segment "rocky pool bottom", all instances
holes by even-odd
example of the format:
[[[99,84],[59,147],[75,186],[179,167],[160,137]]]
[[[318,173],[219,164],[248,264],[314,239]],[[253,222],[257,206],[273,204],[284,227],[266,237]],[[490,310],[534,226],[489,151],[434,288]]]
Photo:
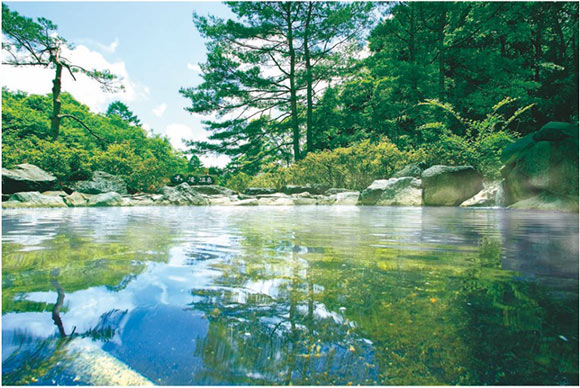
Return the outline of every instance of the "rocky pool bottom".
[[[519,211],[500,209],[351,206],[243,207],[156,207],[11,209],[3,211],[2,380],[4,385],[141,385],[146,384],[179,385],[375,384],[386,385],[578,385],[578,214]]]

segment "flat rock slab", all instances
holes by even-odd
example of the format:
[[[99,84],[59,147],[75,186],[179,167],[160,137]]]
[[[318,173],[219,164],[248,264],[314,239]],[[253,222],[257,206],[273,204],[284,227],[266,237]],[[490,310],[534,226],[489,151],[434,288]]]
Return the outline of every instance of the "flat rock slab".
[[[2,192],[5,194],[11,194],[19,192],[44,191],[49,190],[56,182],[56,177],[34,165],[28,164],[21,164],[11,169],[2,168]]]
[[[58,196],[44,195],[38,192],[20,192],[11,195],[9,200],[7,203],[13,202],[17,202],[28,205],[26,207],[67,207],[62,197]],[[22,207],[20,206],[13,206],[16,207]]]

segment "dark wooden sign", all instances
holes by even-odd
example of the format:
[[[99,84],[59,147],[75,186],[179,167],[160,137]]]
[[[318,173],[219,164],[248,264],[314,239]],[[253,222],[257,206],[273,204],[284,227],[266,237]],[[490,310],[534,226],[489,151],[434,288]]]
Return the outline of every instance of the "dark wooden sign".
[[[211,175],[195,176],[191,176],[180,174],[176,174],[169,179],[173,185],[177,185],[185,182],[191,185],[211,185],[215,183],[215,179]]]

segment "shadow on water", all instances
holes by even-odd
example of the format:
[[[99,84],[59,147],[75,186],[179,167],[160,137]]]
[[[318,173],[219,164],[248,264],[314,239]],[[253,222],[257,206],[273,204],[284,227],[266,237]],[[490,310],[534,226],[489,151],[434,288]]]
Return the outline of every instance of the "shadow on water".
[[[7,213],[3,219],[3,382],[30,384],[41,375],[43,384],[84,383],[67,363],[66,340],[83,338],[157,384],[174,385],[214,384],[363,384],[397,385],[578,384],[578,215],[444,208],[300,207],[271,209],[183,208],[86,209],[82,212]]]

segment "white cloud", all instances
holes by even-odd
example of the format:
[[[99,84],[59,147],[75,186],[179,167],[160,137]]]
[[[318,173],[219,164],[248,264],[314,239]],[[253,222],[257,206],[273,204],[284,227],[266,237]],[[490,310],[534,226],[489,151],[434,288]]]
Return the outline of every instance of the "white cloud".
[[[148,97],[149,92],[147,87],[131,80],[124,62],[108,62],[101,53],[91,50],[81,44],[72,50],[63,49],[63,57],[69,59],[72,63],[89,69],[108,70],[119,77],[119,81],[124,87],[124,91],[109,93],[103,91],[97,82],[79,73],[75,73],[76,81],[67,73],[63,73],[62,90],[71,93],[76,99],[90,107],[93,111],[104,112],[111,101],[119,100],[130,102]],[[2,65],[2,84],[12,90],[20,90],[34,94],[46,94],[51,92],[52,82],[54,75],[54,70],[48,68],[27,66],[21,67]],[[109,47],[115,47],[115,41]]]
[[[120,44],[118,37],[116,37],[111,43],[107,45],[89,38],[85,38],[78,40],[78,43],[87,45],[91,47],[96,47],[98,48],[100,52],[111,54],[115,53],[117,48],[119,47],[119,42]]]
[[[202,70],[198,64],[194,64],[188,63],[187,66],[188,69],[198,73],[201,73]]]
[[[117,38],[115,38],[113,42],[109,45],[108,46],[100,45],[106,52],[113,53],[115,52],[119,45],[119,39]]]
[[[152,110],[155,116],[160,117],[162,117],[166,110],[167,106],[165,103],[162,103],[162,104],[156,107]]]
[[[203,137],[195,136],[194,131],[192,128],[184,124],[178,123],[174,123],[167,125],[165,130],[165,134],[169,139],[171,145],[175,148],[183,151],[187,149],[183,140],[203,140]]]

